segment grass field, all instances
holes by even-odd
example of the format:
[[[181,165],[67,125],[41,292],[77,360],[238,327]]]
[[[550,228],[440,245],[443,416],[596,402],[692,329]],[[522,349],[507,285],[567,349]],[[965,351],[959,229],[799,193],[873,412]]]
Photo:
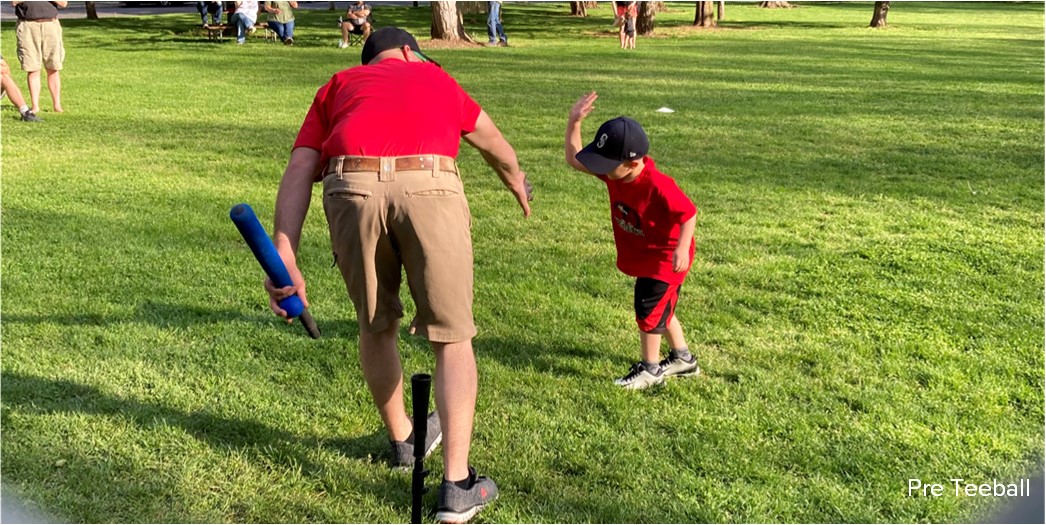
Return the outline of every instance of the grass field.
[[[658,38],[640,38],[636,52],[619,51],[605,2],[586,19],[571,18],[566,4],[507,5],[504,17],[512,48],[432,49],[431,54],[485,107],[513,143],[537,190],[533,217],[524,221],[510,196],[472,149],[461,154],[474,220],[480,392],[472,462],[499,482],[503,497],[478,518],[490,522],[948,522],[978,519],[1004,500],[958,497],[906,498],[907,479],[1010,481],[1041,467],[1043,456],[1044,53],[1042,4],[894,3],[888,30],[867,29],[872,4],[808,4],[784,11],[727,3],[727,19],[717,31],[691,31],[692,2],[658,15]],[[226,215],[233,203],[250,202],[270,228],[277,183],[312,95],[335,71],[359,63],[358,49],[338,50],[332,13],[300,12],[294,48],[252,39],[247,46],[211,43],[193,32],[199,17],[188,6],[184,15],[65,21],[64,115],[44,111],[42,125],[21,124],[8,101],[2,107],[2,478],[34,507],[73,522],[392,522],[409,520],[409,477],[380,463],[387,440],[358,368],[355,315],[331,258],[322,207],[316,191],[299,258],[324,338],[314,342],[268,313],[259,270]],[[630,280],[616,271],[604,186],[570,171],[562,160],[562,134],[568,108],[590,88],[602,95],[584,133],[586,140],[603,119],[629,114],[646,126],[659,167],[674,177],[699,207],[695,261],[678,312],[706,373],[644,394],[620,391],[609,383],[638,356]],[[376,20],[427,35],[428,10],[379,6]],[[433,369],[427,345],[404,334],[401,343],[407,373]],[[3,22],[0,46],[16,68],[13,23]],[[443,468],[437,453],[428,482],[434,488]]]

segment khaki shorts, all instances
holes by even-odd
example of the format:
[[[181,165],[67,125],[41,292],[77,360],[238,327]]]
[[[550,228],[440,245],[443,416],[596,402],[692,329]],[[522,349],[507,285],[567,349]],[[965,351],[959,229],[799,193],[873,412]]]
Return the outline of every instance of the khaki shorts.
[[[62,69],[65,55],[61,26],[58,20],[46,22],[20,21],[16,25],[17,54],[22,70],[28,72],[35,72],[45,68],[49,70],[57,71]]]
[[[413,332],[434,342],[451,343],[470,339],[477,334],[472,314],[473,294],[473,255],[470,232],[471,218],[460,175],[455,171],[436,169],[396,171],[390,158],[382,158],[382,171],[328,171],[323,180],[323,202],[336,261],[356,310],[361,331],[381,332],[403,317],[403,307],[399,297],[402,267],[418,312],[411,326]]]

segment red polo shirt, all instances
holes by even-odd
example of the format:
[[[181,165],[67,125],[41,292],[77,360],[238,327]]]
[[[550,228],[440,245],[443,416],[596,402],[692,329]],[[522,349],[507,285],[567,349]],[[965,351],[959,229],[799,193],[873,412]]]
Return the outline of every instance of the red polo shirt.
[[[657,170],[653,159],[644,156],[645,167],[634,181],[611,180],[601,174],[596,176],[607,184],[610,199],[613,230],[617,252],[617,265],[620,271],[630,276],[652,278],[674,284],[682,284],[687,272],[677,273],[673,271],[672,256],[679,243],[682,224],[696,215],[698,209],[671,178]],[[689,256],[692,264],[695,250],[692,242]]]
[[[451,76],[434,64],[387,59],[375,64],[358,66],[336,73],[330,81],[319,89],[303,123],[293,147],[306,147],[322,152],[322,167],[331,158],[344,155],[371,156],[400,156],[434,154],[455,157],[459,150],[461,136],[474,131],[481,108],[458,84]]]

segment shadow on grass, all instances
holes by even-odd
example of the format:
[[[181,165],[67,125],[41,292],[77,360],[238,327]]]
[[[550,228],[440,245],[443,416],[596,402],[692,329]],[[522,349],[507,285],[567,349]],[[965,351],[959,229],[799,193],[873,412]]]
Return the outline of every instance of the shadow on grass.
[[[134,323],[147,323],[162,328],[186,328],[197,325],[236,322],[246,322],[254,324],[266,324],[274,320],[273,316],[247,315],[241,310],[205,308],[197,305],[164,303],[151,301],[145,301],[137,306],[134,315],[114,315],[95,312],[88,312],[73,314],[44,314],[36,315],[14,314],[4,315],[3,319],[4,323],[29,324],[59,324],[65,326],[86,326],[105,327],[119,324]]]
[[[55,414],[60,413],[93,415],[127,421],[145,430],[167,426],[178,427],[217,451],[234,451],[253,458],[258,463],[272,463],[321,481],[325,480],[328,467],[310,458],[310,451],[323,448],[344,456],[375,464],[383,463],[389,448],[383,431],[377,431],[369,435],[346,439],[328,439],[313,435],[301,435],[255,421],[224,417],[201,410],[188,412],[153,403],[124,398],[105,393],[96,388],[65,380],[44,378],[4,371],[0,377],[0,390],[6,421],[11,410],[27,414]],[[409,492],[400,487],[352,479],[353,488],[368,492],[377,500],[391,506],[406,508],[410,505]],[[111,473],[95,477],[86,487],[102,500],[111,500],[98,493],[111,492],[118,495],[126,491],[115,480],[116,486],[105,487],[97,481],[114,479]],[[192,515],[179,516],[164,514],[150,516],[134,515],[142,517],[122,516],[131,521],[152,521],[158,519],[187,522],[196,521]],[[18,467],[19,461],[7,455],[4,470],[5,477],[12,474],[12,466]],[[69,491],[85,490],[70,480]],[[99,470],[112,471],[113,465],[99,465]],[[120,469],[142,469],[137,465],[126,465]],[[111,521],[112,517],[95,516],[102,521]],[[75,516],[77,522],[86,516]]]

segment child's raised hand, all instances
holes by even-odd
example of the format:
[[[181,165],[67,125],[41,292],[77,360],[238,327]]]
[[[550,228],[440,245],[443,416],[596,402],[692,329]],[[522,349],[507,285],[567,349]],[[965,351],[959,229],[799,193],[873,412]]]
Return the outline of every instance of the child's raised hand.
[[[570,119],[574,121],[579,121],[584,119],[594,109],[593,105],[598,96],[594,90],[584,95],[575,103],[570,112]]]

